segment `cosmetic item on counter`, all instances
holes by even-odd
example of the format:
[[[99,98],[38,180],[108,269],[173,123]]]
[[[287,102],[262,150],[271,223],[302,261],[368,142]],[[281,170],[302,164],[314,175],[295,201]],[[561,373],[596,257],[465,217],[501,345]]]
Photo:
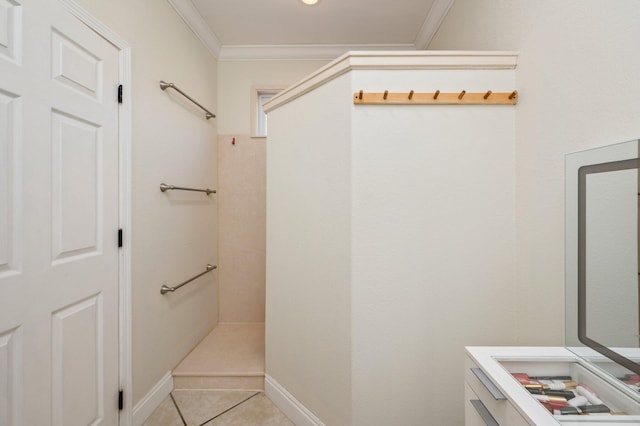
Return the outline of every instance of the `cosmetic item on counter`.
[[[573,381],[570,376],[542,376],[545,377],[560,377],[563,379],[544,379],[540,380],[532,378],[525,373],[511,373],[514,378],[522,385],[529,389],[539,389],[562,390],[574,389],[578,382]],[[570,380],[562,380],[567,377]]]
[[[610,408],[603,403],[598,397],[596,393],[592,391],[587,387],[574,381],[571,376],[530,376],[525,373],[512,373],[513,377],[524,387],[528,390],[532,397],[539,401],[548,411],[555,415],[571,415],[594,414],[608,415],[617,414],[611,412]],[[639,376],[631,377],[631,374],[624,377],[629,382],[634,381],[640,378]]]
[[[542,404],[549,412],[553,414],[569,406],[565,398],[558,396],[551,396],[539,394],[532,394],[532,396]]]
[[[561,402],[547,401],[549,402],[540,401],[540,404],[546,408],[551,414],[557,414],[559,415],[562,409],[568,406],[566,403]]]
[[[609,413],[612,411],[606,405],[602,404],[596,405],[588,405],[576,407],[565,407],[560,410],[560,414],[563,415],[590,414],[595,413]]]
[[[568,401],[568,404],[575,407],[579,406],[583,406],[588,404],[588,400],[585,396],[580,395]]]
[[[596,405],[600,405],[604,403],[598,398],[596,394],[587,388],[583,386],[577,386],[576,388],[576,392],[580,395],[584,396],[588,400],[590,404]]]
[[[526,373],[511,373],[513,377],[519,380],[530,380],[530,376]]]
[[[578,383],[574,381],[546,380],[540,380],[540,381],[545,389],[558,390],[564,390],[571,389],[575,388],[578,384]]]
[[[535,384],[537,383],[532,383],[528,384],[524,384],[523,386],[528,390],[543,390],[544,388],[544,387],[541,383]]]
[[[552,380],[567,381],[571,381],[573,380],[571,376],[567,376],[559,375],[557,376],[530,376],[528,377],[532,380]]]
[[[562,402],[566,404],[567,402],[566,398],[565,398],[558,396],[552,396],[536,394],[532,394],[533,397],[539,401],[546,402]]]
[[[528,389],[528,391],[532,394],[536,394],[554,396],[558,396],[563,397],[568,400],[574,399],[577,395],[572,391],[550,390],[538,389]]]
[[[618,379],[620,380],[627,385],[627,386],[635,391],[640,391],[640,375],[636,374],[627,374],[623,377]]]
[[[618,379],[624,382],[625,384],[634,385],[640,383],[640,375],[636,374],[627,374],[623,377]]]
[[[526,387],[529,387],[537,389],[542,389],[543,387],[542,383],[536,380],[531,380],[527,374],[525,373],[512,373],[512,376],[522,385]]]

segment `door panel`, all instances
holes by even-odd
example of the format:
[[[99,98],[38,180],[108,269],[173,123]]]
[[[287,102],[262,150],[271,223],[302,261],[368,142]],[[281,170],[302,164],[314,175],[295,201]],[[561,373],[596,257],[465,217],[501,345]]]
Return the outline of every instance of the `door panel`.
[[[100,215],[102,208],[102,183],[99,171],[103,169],[102,158],[101,129],[99,125],[87,122],[77,117],[70,116],[57,111],[52,112],[52,224],[52,257],[54,265],[62,260],[66,261],[97,254],[100,250],[99,238],[103,227]]]
[[[17,157],[19,146],[18,134],[19,130],[20,100],[15,94],[0,90],[0,278],[5,272],[15,271],[18,261],[19,228],[18,221],[20,214],[19,208],[20,204],[17,199],[17,182],[19,171],[18,165],[20,161]]]
[[[0,425],[9,425],[20,424],[21,414],[21,391],[20,387],[22,382],[22,366],[21,351],[22,347],[21,330],[20,328],[8,331],[0,335]]]
[[[9,61],[19,62],[21,55],[20,44],[21,46],[22,26],[22,18],[20,5],[17,1],[11,0],[0,0],[0,56]]]
[[[0,426],[15,425],[116,425],[118,421],[117,397],[119,385],[118,356],[118,110],[117,97],[119,54],[117,49],[66,11],[57,0],[0,0]]]
[[[102,394],[102,383],[104,379],[104,367],[101,361],[104,343],[101,337],[102,323],[102,302],[100,294],[52,313],[53,406],[53,424],[57,426],[72,425],[94,425],[104,414],[104,400]]]
[[[101,102],[102,74],[102,61],[97,57],[92,54],[81,45],[73,41],[65,35],[54,29],[52,33],[52,78],[60,83]]]

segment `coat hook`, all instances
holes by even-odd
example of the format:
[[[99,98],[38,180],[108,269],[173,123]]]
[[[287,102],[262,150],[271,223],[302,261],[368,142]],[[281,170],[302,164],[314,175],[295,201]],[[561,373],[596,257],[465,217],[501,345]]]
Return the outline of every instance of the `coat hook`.
[[[360,90],[359,92],[358,99],[361,100],[362,100],[363,96],[363,90]]]
[[[388,90],[385,90],[383,97],[384,100],[386,100],[388,95]]]
[[[486,99],[484,100],[488,99],[488,98],[492,93],[492,91],[490,90],[488,90],[483,97],[483,99]]]
[[[437,100],[438,97],[440,93],[439,89],[438,91],[437,89],[433,96],[433,99],[436,100]]]
[[[462,100],[462,99],[466,93],[465,89],[464,91],[463,89],[458,96],[458,99],[461,100]]]
[[[518,93],[515,89],[509,96],[508,99],[511,100],[517,97]]]
[[[408,99],[411,100],[414,94],[414,92],[415,91],[411,90],[408,96]]]

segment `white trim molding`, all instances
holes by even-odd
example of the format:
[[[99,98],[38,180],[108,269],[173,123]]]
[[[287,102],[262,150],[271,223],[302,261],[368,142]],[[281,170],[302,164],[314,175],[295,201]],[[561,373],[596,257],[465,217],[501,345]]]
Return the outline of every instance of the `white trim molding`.
[[[273,378],[265,373],[265,393],[270,400],[297,426],[325,426],[323,422],[317,417]]]
[[[258,45],[223,45],[216,36],[214,30],[206,22],[191,0],[167,0],[193,32],[216,58],[221,61],[262,60],[332,60],[348,51],[391,50],[416,50],[426,49],[437,31],[455,0],[435,0],[430,9],[424,22],[413,43],[399,44],[340,44]]]
[[[278,85],[260,85],[251,87],[251,134],[250,132],[251,138],[266,138],[266,121],[264,111],[260,102],[260,97],[263,95],[270,95],[274,96],[286,88],[288,86]]]
[[[266,113],[295,99],[329,81],[347,72],[354,70],[424,70],[431,69],[464,70],[499,69],[515,69],[517,62],[517,53],[513,52],[491,51],[438,51],[423,50],[419,51],[401,51],[349,52],[336,59],[278,94],[264,104],[263,108]]]
[[[133,398],[133,339],[132,330],[133,326],[132,311],[132,180],[132,86],[132,78],[131,73],[132,67],[131,48],[121,49],[120,60],[120,82],[123,86],[122,101],[120,105],[119,140],[120,194],[120,216],[119,221],[123,234],[123,243],[120,249],[120,297],[119,302],[120,322],[119,326],[120,340],[120,383],[124,396],[124,405],[120,419],[119,426],[131,426]]]
[[[130,426],[132,421],[133,385],[132,362],[132,331],[131,276],[132,249],[131,244],[132,214],[131,210],[132,204],[131,186],[132,166],[132,102],[131,89],[132,85],[131,66],[131,48],[126,41],[107,26],[84,9],[73,0],[60,0],[61,4],[74,16],[113,45],[119,50],[119,82],[123,87],[123,101],[120,105],[118,118],[119,134],[119,225],[123,232],[123,246],[119,252],[119,332],[119,379],[120,389],[124,394],[123,407],[119,419],[119,426]]]
[[[349,51],[357,50],[359,51],[380,50],[389,51],[414,50],[414,44],[392,44],[376,45],[372,44],[350,45],[319,45],[301,44],[299,45],[232,45],[222,46],[218,60],[223,61],[266,60],[332,60]]]
[[[172,372],[168,371],[156,384],[136,405],[133,409],[133,426],[141,426],[146,420],[173,390],[173,381]]]
[[[91,28],[120,50],[125,50],[130,48],[128,44],[123,39],[107,26],[90,14],[73,0],[60,0],[61,4],[71,13],[86,25]]]
[[[435,0],[418,34],[414,43],[414,46],[416,50],[427,49],[432,40],[455,0]]]
[[[189,27],[216,59],[220,56],[221,44],[213,31],[209,26],[190,0],[167,0]]]

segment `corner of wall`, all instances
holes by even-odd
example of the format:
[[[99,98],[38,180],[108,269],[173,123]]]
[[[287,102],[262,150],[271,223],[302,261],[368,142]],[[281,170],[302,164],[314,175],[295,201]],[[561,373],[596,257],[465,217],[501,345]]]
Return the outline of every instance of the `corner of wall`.
[[[271,400],[286,416],[298,426],[324,426],[324,423],[309,410],[272,377],[267,374],[265,377],[265,393]]]
[[[173,389],[173,383],[172,372],[168,371],[163,377],[133,408],[133,417],[132,426],[141,426],[145,421],[162,402],[171,392]]]

